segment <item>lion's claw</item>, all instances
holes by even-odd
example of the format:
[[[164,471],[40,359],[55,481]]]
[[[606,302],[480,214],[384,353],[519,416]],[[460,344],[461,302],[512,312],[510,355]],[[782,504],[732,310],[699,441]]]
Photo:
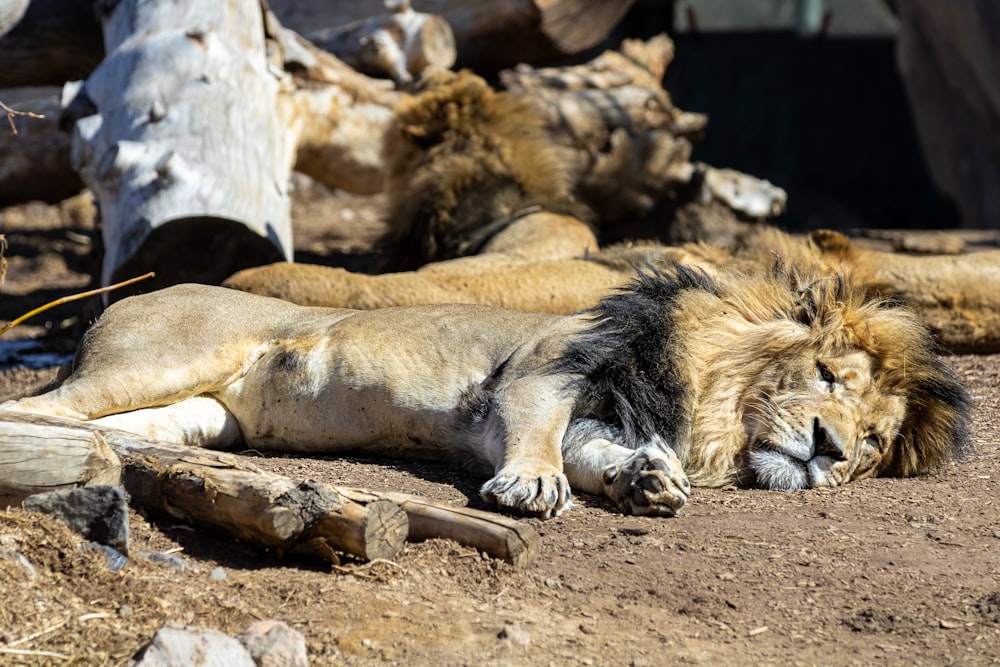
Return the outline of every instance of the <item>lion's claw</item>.
[[[571,494],[569,482],[562,473],[546,474],[528,474],[501,470],[499,474],[484,484],[480,491],[482,497],[489,502],[524,513],[539,514],[543,519],[558,515],[570,504]]]
[[[690,484],[675,453],[668,447],[645,446],[639,449],[628,459],[603,471],[607,496],[615,501],[623,512],[628,514],[670,516],[677,514],[687,501],[690,494]]]

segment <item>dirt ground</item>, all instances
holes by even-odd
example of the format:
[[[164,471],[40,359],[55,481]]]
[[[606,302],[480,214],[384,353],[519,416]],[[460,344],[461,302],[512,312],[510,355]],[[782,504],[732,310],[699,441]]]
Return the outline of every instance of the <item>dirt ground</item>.
[[[617,665],[712,664],[837,665],[980,665],[1000,662],[1000,356],[959,356],[947,358],[967,384],[974,401],[974,454],[926,478],[865,480],[838,489],[785,492],[698,488],[681,516],[668,520],[622,516],[601,500],[579,495],[579,505],[555,520],[529,520],[543,536],[540,556],[521,571],[448,541],[411,544],[394,562],[350,563],[332,569],[278,560],[272,555],[187,526],[132,514],[132,552],[165,551],[183,559],[183,569],[133,556],[122,570],[112,573],[101,553],[80,548],[80,540],[51,519],[8,508],[0,517],[0,665],[118,664],[128,659],[164,623],[201,625],[236,634],[258,618],[279,618],[303,633],[314,665]],[[83,289],[89,281],[91,209],[86,197],[55,207],[36,205],[0,211],[9,265],[0,300],[0,320],[9,320],[53,297]],[[417,494],[480,508],[477,480],[446,464],[267,457],[251,451],[254,465],[292,477]],[[298,251],[305,260],[349,264],[361,229],[371,231],[378,201],[342,200],[335,206],[308,191],[300,193],[295,219]],[[54,362],[69,352],[81,325],[94,312],[75,304],[40,316],[0,340],[41,339],[39,350],[57,357],[0,355],[0,400],[27,392],[54,376]]]

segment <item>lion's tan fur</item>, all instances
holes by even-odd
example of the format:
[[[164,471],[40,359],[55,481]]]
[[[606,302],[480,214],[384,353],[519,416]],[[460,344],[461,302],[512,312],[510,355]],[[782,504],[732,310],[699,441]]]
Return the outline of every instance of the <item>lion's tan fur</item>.
[[[898,442],[870,473],[907,476],[925,473],[950,457],[957,443],[964,446],[963,398],[958,395],[943,401],[942,388],[957,390],[926,329],[910,308],[887,307],[883,300],[872,295],[868,285],[847,274],[834,272],[798,272],[794,267],[777,271],[796,288],[789,290],[772,281],[752,280],[753,289],[738,289],[728,298],[718,299],[705,295],[679,309],[691,333],[686,336],[686,363],[705,386],[741,386],[745,390],[736,405],[719,400],[727,392],[704,391],[712,400],[701,406],[692,441],[704,444],[683,456],[693,484],[715,486],[740,482],[740,439],[732,437],[733,424],[719,417],[734,411],[744,415],[755,392],[771,395],[790,382],[797,364],[812,368],[818,359],[832,360],[854,349],[864,352],[869,361],[874,384],[865,403],[891,412],[887,400],[894,396],[906,399],[905,415],[898,425]],[[867,372],[857,368],[858,358],[848,358],[844,370],[846,374]],[[840,411],[830,419],[848,421],[857,415]],[[732,280],[734,274],[723,271],[715,279],[723,283]],[[808,336],[802,337],[802,322],[808,322]],[[804,393],[799,400],[808,407],[810,400]]]
[[[907,307],[878,298],[846,272],[779,264],[769,271],[717,270],[714,275],[679,265],[641,273],[629,287],[604,297],[595,309],[558,317],[473,305],[443,305],[361,311],[301,307],[221,288],[182,286],[124,300],[109,309],[83,340],[73,375],[50,393],[20,401],[6,408],[80,419],[97,419],[150,436],[215,446],[241,437],[249,446],[301,452],[378,451],[402,456],[430,449],[464,449],[494,466],[495,476],[483,486],[484,495],[507,507],[550,515],[568,504],[570,489],[607,495],[629,512],[673,514],[686,502],[688,481],[711,486],[734,483],[786,489],[837,485],[876,474],[915,475],[930,470],[967,443],[967,403],[960,386],[935,354],[929,332]]]

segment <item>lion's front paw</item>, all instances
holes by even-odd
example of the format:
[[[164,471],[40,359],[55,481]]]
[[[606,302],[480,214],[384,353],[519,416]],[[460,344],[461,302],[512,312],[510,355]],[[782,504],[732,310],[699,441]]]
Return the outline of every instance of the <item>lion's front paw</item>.
[[[639,515],[674,516],[684,506],[690,494],[690,484],[675,453],[667,445],[661,447],[647,446],[638,449],[628,459],[605,470],[604,474],[605,492],[625,513]]]
[[[480,492],[483,498],[500,506],[526,513],[539,514],[543,519],[558,515],[569,505],[571,498],[571,490],[567,479],[563,473],[554,470],[548,473],[536,473],[513,469],[504,468],[493,478],[483,485]]]

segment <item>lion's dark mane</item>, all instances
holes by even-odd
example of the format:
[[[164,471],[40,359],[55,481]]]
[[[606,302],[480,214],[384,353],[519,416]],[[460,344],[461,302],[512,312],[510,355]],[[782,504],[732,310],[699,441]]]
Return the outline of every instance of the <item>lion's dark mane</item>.
[[[681,360],[676,359],[676,330],[673,313],[678,297],[687,290],[715,291],[714,282],[703,272],[675,264],[666,271],[646,269],[628,286],[603,298],[590,312],[594,319],[593,325],[568,343],[565,354],[552,365],[551,372],[572,374],[574,379],[568,389],[581,395],[574,414],[574,419],[595,419],[621,430],[624,446],[639,447],[656,433],[672,445],[689,420],[685,385],[680,373]]]

